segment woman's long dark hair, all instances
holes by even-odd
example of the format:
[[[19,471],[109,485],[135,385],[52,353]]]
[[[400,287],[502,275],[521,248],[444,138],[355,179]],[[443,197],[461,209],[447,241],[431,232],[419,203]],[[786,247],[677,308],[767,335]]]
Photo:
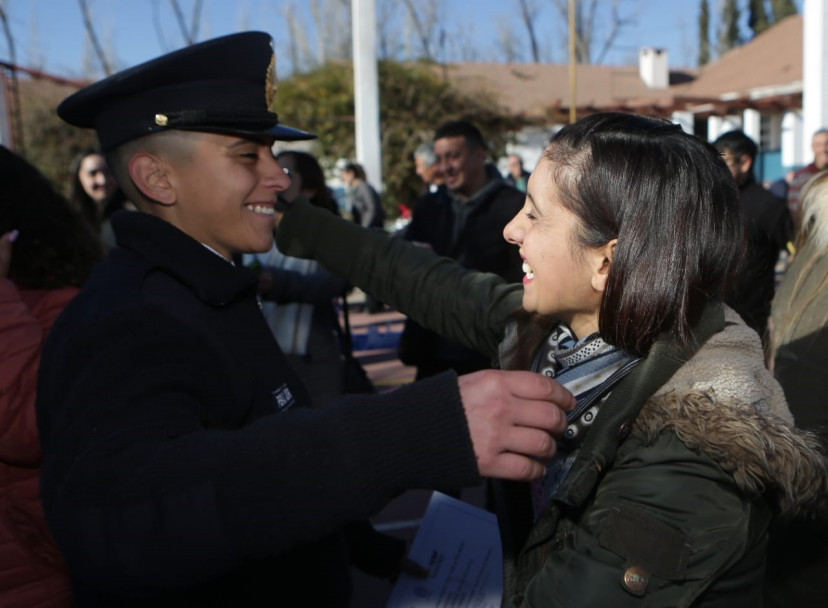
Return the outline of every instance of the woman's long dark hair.
[[[686,346],[692,343],[691,329],[709,299],[721,299],[738,269],[745,252],[744,224],[735,183],[718,151],[707,142],[683,132],[679,126],[663,120],[623,113],[602,113],[586,117],[560,130],[543,153],[547,162],[539,168],[557,185],[561,204],[579,219],[580,229],[577,239],[583,247],[596,247],[618,238],[599,315],[599,331],[604,340],[635,354],[645,355],[659,335],[668,334]],[[533,316],[522,323],[523,343],[535,347],[548,322]]]
[[[66,199],[55,190],[47,179],[34,167],[22,158],[5,147],[0,146],[0,235],[16,229],[19,235],[13,246],[9,278],[20,287],[34,289],[48,289],[69,286],[80,286],[85,282],[95,265],[102,258],[102,248],[97,237],[81,215],[72,209]]]
[[[70,166],[70,172],[72,176],[72,180],[70,188],[69,200],[70,206],[84,218],[94,230],[99,230],[101,221],[101,213],[96,202],[89,196],[83,187],[80,178],[80,168],[84,159],[92,155],[104,155],[98,148],[86,148],[76,155]]]

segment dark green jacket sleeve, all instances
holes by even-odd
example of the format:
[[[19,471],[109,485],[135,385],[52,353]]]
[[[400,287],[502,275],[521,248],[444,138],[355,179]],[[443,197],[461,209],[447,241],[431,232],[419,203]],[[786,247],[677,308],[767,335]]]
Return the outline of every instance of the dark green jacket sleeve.
[[[513,313],[520,308],[523,290],[521,284],[509,284],[497,275],[464,269],[450,259],[441,257],[399,238],[393,238],[380,231],[367,230],[315,207],[300,199],[285,213],[277,232],[277,243],[280,251],[286,255],[316,259],[328,269],[410,317],[425,327],[488,356],[494,356],[503,337],[506,324]]]

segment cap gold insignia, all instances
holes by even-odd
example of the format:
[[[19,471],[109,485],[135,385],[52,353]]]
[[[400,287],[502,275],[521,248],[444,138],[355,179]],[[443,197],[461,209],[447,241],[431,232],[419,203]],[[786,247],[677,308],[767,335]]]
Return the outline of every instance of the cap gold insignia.
[[[155,117],[155,124],[159,126],[166,127],[168,124],[168,119],[167,115],[163,114],[156,114]]]
[[[271,58],[267,68],[266,79],[265,83],[266,105],[267,109],[270,110],[274,101],[275,91],[275,54],[271,54]]]

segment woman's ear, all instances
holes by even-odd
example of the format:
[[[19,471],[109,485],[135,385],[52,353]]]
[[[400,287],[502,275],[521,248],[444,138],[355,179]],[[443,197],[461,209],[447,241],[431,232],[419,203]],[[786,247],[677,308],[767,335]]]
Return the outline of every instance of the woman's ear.
[[[168,174],[170,167],[163,160],[152,154],[144,152],[139,152],[132,156],[128,164],[129,175],[135,185],[145,197],[152,201],[165,205],[173,205],[177,199],[175,190],[170,181]]]
[[[602,246],[598,247],[594,251],[595,254],[593,259],[595,260],[594,269],[592,277],[592,286],[596,291],[603,292],[606,288],[609,274],[613,260],[617,239],[612,239]]]

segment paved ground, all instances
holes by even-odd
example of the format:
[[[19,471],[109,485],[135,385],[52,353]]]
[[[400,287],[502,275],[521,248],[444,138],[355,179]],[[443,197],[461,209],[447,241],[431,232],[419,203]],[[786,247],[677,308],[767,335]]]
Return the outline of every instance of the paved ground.
[[[391,390],[414,379],[415,369],[401,364],[396,356],[396,340],[402,329],[404,318],[401,314],[392,311],[370,314],[355,311],[349,314],[355,346],[355,354],[363,364],[369,376],[380,391]],[[391,502],[372,520],[376,528],[409,541],[413,540],[420,520],[431,495],[431,491],[417,490],[406,492]],[[391,583],[368,576],[354,569],[354,594],[351,604],[352,608],[384,608],[392,588]],[[478,506],[482,506],[484,497],[483,485],[477,488],[464,488],[461,492],[460,499]],[[353,302],[361,302],[358,293],[355,298],[348,298]]]

